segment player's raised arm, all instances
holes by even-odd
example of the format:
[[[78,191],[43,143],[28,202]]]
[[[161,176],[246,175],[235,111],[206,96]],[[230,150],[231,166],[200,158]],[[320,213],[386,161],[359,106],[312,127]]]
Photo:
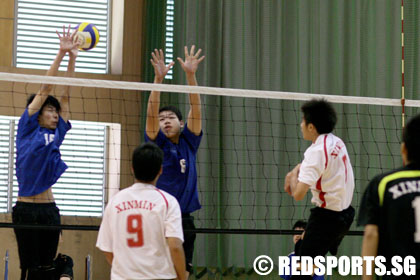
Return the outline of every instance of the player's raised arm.
[[[73,32],[69,38],[70,26],[66,37],[60,37],[60,45],[64,44],[69,45],[71,44],[72,48],[68,51],[69,55],[69,60],[66,75],[66,77],[75,77],[75,65],[78,54],[78,50],[81,42],[74,43],[74,36],[76,35],[76,31]],[[64,121],[67,122],[70,116],[69,99],[70,86],[65,86],[63,90],[62,95],[60,100],[61,110],[60,114]]]
[[[62,35],[57,31],[58,36],[60,40],[60,48],[54,61],[47,72],[45,76],[56,76],[60,65],[66,53],[70,50],[73,43],[69,43],[70,39],[70,25],[67,33],[65,25],[63,27],[63,33]],[[37,93],[34,99],[28,107],[28,111],[29,117],[39,111],[52,89],[52,84],[42,84],[40,89]]]
[[[197,82],[195,73],[196,73],[199,63],[204,60],[205,56],[200,57],[201,49],[199,49],[195,54],[195,46],[193,45],[189,51],[187,47],[184,47],[185,55],[185,61],[178,57],[177,58],[186,74],[188,85],[196,86]],[[201,132],[202,127],[202,123],[201,102],[199,94],[189,94],[190,108],[187,120],[188,125],[188,129],[194,134],[198,136]]]
[[[156,139],[160,127],[159,124],[159,116],[160,96],[160,92],[156,91],[152,91],[149,97],[147,110],[146,127],[146,133],[148,137],[152,140]],[[170,69],[174,64],[174,62],[172,62],[167,65],[165,65],[164,55],[162,49],[158,50],[156,48],[152,54],[151,63],[153,66],[155,74],[154,83],[162,83],[164,78]]]

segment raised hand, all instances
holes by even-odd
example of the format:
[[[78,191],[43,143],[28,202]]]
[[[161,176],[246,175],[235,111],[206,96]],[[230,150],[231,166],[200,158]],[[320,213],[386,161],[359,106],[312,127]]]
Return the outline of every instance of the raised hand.
[[[152,59],[150,59],[152,66],[154,67],[155,77],[160,82],[162,81],[168,72],[172,67],[174,64],[173,60],[172,62],[171,62],[167,65],[165,65],[164,55],[162,49],[159,50],[159,52],[156,48],[152,54]]]
[[[75,36],[77,32],[77,30],[74,30],[72,34],[71,35],[71,39],[73,40],[74,44],[73,43],[73,47],[69,52],[69,56],[72,57],[76,58],[78,55],[79,49],[81,44],[80,41],[74,42],[75,38]]]
[[[78,52],[78,49],[80,45],[80,42],[75,42],[74,39],[76,32],[71,33],[71,28],[69,24],[67,31],[65,26],[63,26],[63,32],[61,36],[57,30],[56,32],[59,38],[60,42],[60,51],[64,53],[68,52],[72,55],[73,55],[77,56]]]
[[[177,59],[180,63],[184,71],[187,75],[190,74],[195,74],[197,70],[199,63],[204,60],[205,56],[199,57],[200,53],[201,53],[201,49],[199,49],[195,54],[195,45],[193,45],[189,52],[187,46],[184,47],[185,55],[185,60],[182,60],[182,59],[178,57]]]

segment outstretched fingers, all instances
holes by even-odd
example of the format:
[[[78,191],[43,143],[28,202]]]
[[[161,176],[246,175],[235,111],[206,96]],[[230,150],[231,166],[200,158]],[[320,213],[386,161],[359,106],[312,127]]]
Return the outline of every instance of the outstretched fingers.
[[[156,65],[156,64],[153,59],[150,59],[150,61],[153,67],[157,66]]]
[[[190,56],[194,56],[195,46],[196,45],[192,45],[190,52]]]
[[[185,61],[187,61],[187,59],[193,58],[197,60],[198,62],[198,63],[202,61],[203,60],[205,56],[199,57],[202,51],[201,47],[195,54],[195,45],[192,45],[190,50],[189,51],[187,46],[184,47],[185,57]],[[181,60],[179,57],[178,60],[179,61],[181,62]],[[183,60],[182,62],[184,62]]]
[[[202,57],[198,59],[198,63],[199,63],[204,60],[205,56],[202,56]]]
[[[192,55],[196,58],[198,58],[202,50],[203,49],[199,49],[195,55],[192,53]]]
[[[161,49],[159,50],[155,49],[153,53],[152,51],[152,56],[156,63],[162,60],[163,60],[164,55],[163,54],[162,50]]]
[[[173,61],[171,61],[167,66],[167,68],[168,70],[174,66],[175,62]]]
[[[75,37],[77,33],[77,32],[76,28],[71,34],[70,37],[73,41]]]
[[[154,62],[158,61],[158,59],[155,53],[153,52],[150,54],[152,55],[152,59],[150,60],[156,61]]]
[[[164,60],[164,54],[162,49],[159,50],[160,58],[162,60]]]
[[[162,78],[166,75],[168,71],[172,68],[175,63],[176,62],[172,61],[167,64],[165,62],[165,57],[162,49],[153,49],[155,50],[151,53],[152,57],[150,60],[151,63],[154,68],[156,76]]]
[[[182,58],[178,57],[177,56],[177,60],[181,63],[179,64],[184,65],[184,62]]]
[[[56,33],[61,40],[61,38],[70,37],[72,39],[73,39],[75,34],[76,34],[77,31],[75,30],[72,34],[71,31],[71,25],[68,25],[68,27],[66,31],[66,27],[64,24],[62,28],[62,33],[61,33],[57,30],[56,29]]]
[[[184,46],[184,50],[185,58],[187,58],[189,56],[188,51],[188,47],[186,46]]]

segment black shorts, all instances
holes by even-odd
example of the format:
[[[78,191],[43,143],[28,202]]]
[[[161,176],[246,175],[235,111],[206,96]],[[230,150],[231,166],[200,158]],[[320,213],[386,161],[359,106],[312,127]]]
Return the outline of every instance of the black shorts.
[[[15,228],[14,230],[17,241],[21,269],[29,271],[43,269],[49,270],[53,265],[53,261],[56,256],[59,239],[60,231],[59,229],[44,229],[40,228],[28,229]],[[19,200],[13,208],[12,215],[13,224],[42,225],[60,225],[60,215],[55,203],[33,203],[19,202]]]
[[[194,223],[194,217],[189,214],[182,214],[182,224],[184,236],[184,241],[183,246],[185,254],[186,262],[186,269],[190,274],[192,271],[192,261],[194,249],[194,244],[196,237],[196,233],[194,232],[185,232],[185,230],[194,230],[196,229]]]
[[[347,233],[353,221],[355,214],[355,209],[352,206],[340,212],[330,210],[323,208],[316,207],[312,209],[305,231],[304,237],[295,248],[296,256],[308,256],[313,257],[326,255],[328,251],[333,255],[336,255],[339,246],[346,233]]]

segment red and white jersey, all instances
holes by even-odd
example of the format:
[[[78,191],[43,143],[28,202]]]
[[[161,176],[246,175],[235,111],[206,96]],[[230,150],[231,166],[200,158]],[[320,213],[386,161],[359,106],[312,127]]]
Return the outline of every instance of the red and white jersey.
[[[349,156],[345,145],[342,140],[331,133],[319,135],[315,142],[305,151],[304,158],[299,171],[298,181],[309,185],[313,196],[312,203],[319,207],[337,211],[341,211],[349,207],[352,200],[354,189],[354,178],[353,171]]]
[[[151,185],[136,183],[130,187],[120,191],[110,200],[105,210],[100,228],[96,245],[101,251],[112,252],[114,257],[112,262],[111,275],[111,280],[144,279],[173,279],[177,277],[166,238],[171,237],[178,238],[183,241],[182,218],[179,204],[173,196]]]

